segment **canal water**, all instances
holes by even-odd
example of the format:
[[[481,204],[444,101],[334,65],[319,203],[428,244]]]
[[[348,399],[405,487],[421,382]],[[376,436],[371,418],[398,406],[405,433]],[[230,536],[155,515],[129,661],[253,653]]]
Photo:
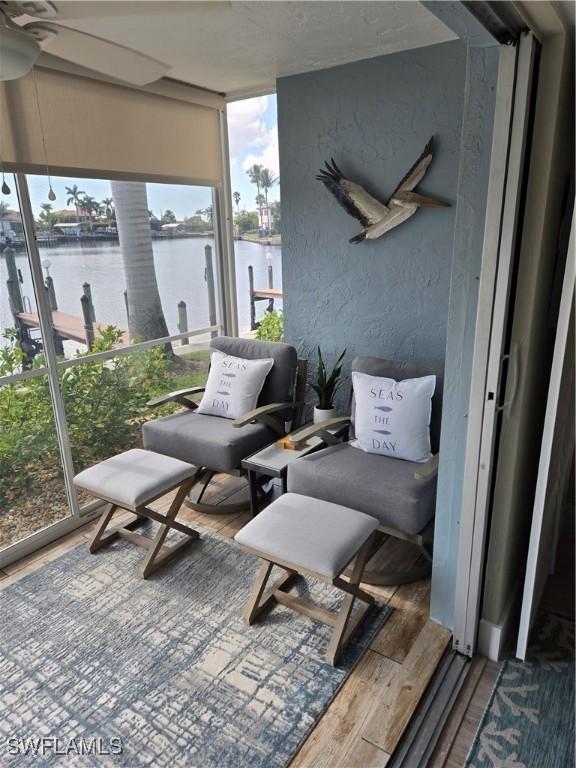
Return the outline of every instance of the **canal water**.
[[[125,279],[119,244],[111,242],[76,243],[40,248],[41,260],[50,262],[48,269],[53,279],[59,311],[81,316],[82,283],[90,283],[97,322],[112,324],[124,329],[127,325],[124,297]],[[186,301],[189,329],[197,328],[209,325],[208,300],[205,278],[205,245],[210,244],[214,248],[213,238],[173,238],[153,241],[156,275],[164,313],[170,334],[179,334],[177,307],[179,301]],[[272,262],[275,288],[281,288],[281,248],[236,240],[235,248],[238,306],[240,331],[250,329],[250,312],[248,274],[248,266],[253,265],[255,288],[267,288],[267,260]],[[0,332],[13,325],[6,286],[7,273],[5,261],[0,256]],[[34,312],[35,303],[26,254],[18,251],[15,258],[22,277],[22,291]],[[257,317],[261,316],[267,305],[265,301],[257,302]]]

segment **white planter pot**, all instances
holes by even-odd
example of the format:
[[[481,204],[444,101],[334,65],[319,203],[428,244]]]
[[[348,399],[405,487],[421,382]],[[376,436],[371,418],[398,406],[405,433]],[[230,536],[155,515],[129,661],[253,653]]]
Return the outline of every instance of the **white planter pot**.
[[[335,415],[335,408],[333,407],[329,409],[321,409],[315,406],[313,416],[313,423],[316,424],[325,420],[331,418]]]

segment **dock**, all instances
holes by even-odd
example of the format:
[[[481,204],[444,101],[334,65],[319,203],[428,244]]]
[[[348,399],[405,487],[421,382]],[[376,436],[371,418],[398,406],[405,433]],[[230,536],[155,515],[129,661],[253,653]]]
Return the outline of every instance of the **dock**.
[[[81,313],[77,315],[59,311],[54,281],[49,272],[44,280],[47,303],[51,312],[51,332],[54,343],[56,354],[60,356],[64,355],[63,341],[72,341],[86,346],[91,351],[95,341],[102,335],[109,324],[97,321],[90,283],[84,281],[79,299]],[[18,334],[19,344],[25,355],[25,366],[31,365],[35,356],[43,350],[43,341],[30,333],[41,328],[38,312],[33,310],[33,303],[22,292],[23,278],[16,264],[15,253],[13,247],[7,247],[0,252],[6,263],[8,276],[6,282],[10,308]],[[214,329],[217,325],[217,304],[211,244],[204,246],[205,256],[205,270],[204,277],[206,285],[210,326]],[[185,300],[180,300],[177,306],[181,346],[185,348],[189,344],[187,306]],[[120,328],[120,337],[114,348],[128,347],[130,343],[130,332]],[[130,316],[127,290],[123,294],[126,313],[126,326],[130,328]],[[279,292],[272,289],[266,292],[266,296],[261,296],[272,302]],[[210,330],[211,339],[217,335],[218,330]],[[50,262],[43,265],[48,272]]]
[[[70,340],[83,344],[87,343],[86,325],[83,317],[73,315],[58,311],[52,311],[52,324],[53,330],[61,340]],[[40,328],[38,313],[20,312],[16,316],[24,326],[30,329],[36,329]],[[99,336],[106,326],[97,322],[92,322],[92,329],[94,338]],[[129,335],[127,331],[123,331],[122,337],[117,346],[121,347],[129,345]]]
[[[271,288],[269,289],[256,289],[252,291],[252,296],[256,299],[267,299],[272,300],[282,298],[283,294],[282,289],[277,289]]]
[[[267,300],[268,304],[266,311],[271,312],[274,310],[274,300],[283,298],[283,293],[282,289],[273,287],[273,273],[271,261],[269,262],[267,267],[268,283],[268,287],[261,289],[254,288],[254,273],[253,266],[248,266],[250,308],[250,325],[251,331],[255,331],[259,327],[259,323],[256,319],[256,301]]]

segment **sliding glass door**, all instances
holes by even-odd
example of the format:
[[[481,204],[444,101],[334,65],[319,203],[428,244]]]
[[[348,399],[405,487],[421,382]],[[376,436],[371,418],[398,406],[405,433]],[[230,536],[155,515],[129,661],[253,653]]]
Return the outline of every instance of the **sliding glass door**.
[[[0,564],[8,562],[84,521],[83,516],[97,511],[93,499],[76,495],[71,481],[75,473],[118,452],[140,445],[142,421],[158,416],[146,403],[162,392],[202,384],[207,376],[209,339],[221,331],[222,286],[220,265],[213,230],[212,188],[68,178],[51,179],[57,200],[47,201],[48,179],[42,175],[7,180],[14,192],[0,210],[0,333]]]

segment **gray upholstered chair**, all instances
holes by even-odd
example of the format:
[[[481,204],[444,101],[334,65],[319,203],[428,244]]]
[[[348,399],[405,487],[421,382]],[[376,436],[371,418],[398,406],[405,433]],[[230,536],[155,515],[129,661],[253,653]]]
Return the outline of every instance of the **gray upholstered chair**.
[[[196,499],[188,498],[187,505],[200,512],[224,513],[245,508],[246,504],[211,505],[202,503],[202,496],[215,473],[242,475],[241,463],[243,459],[286,434],[291,425],[297,424],[303,403],[297,401],[298,383],[305,382],[305,374],[294,347],[281,343],[269,343],[246,339],[221,336],[211,340],[211,348],[233,356],[248,359],[273,358],[274,364],[267,377],[260,395],[256,409],[233,421],[225,418],[196,413],[197,405],[191,400],[192,396],[204,391],[204,387],[195,387],[170,393],[149,402],[149,406],[154,407],[173,402],[183,405],[188,410],[147,422],[143,426],[143,440],[144,448],[194,464],[198,468],[195,485],[201,485],[201,490]]]
[[[442,407],[443,379],[443,365],[438,363],[400,362],[371,357],[358,357],[352,363],[352,370],[399,380],[435,374],[436,386],[433,398],[430,432],[433,457],[427,463],[416,463],[368,453],[337,440],[325,430],[329,427],[350,423],[349,440],[354,438],[354,399],[351,395],[351,413],[349,417],[337,417],[295,432],[290,437],[295,442],[304,441],[314,435],[321,435],[328,447],[299,459],[289,466],[287,481],[288,491],[330,501],[369,514],[380,521],[379,530],[382,534],[403,539],[415,545],[424,557],[424,561],[407,570],[387,572],[367,569],[362,580],[375,584],[398,584],[417,580],[429,574],[431,567],[431,556]]]

